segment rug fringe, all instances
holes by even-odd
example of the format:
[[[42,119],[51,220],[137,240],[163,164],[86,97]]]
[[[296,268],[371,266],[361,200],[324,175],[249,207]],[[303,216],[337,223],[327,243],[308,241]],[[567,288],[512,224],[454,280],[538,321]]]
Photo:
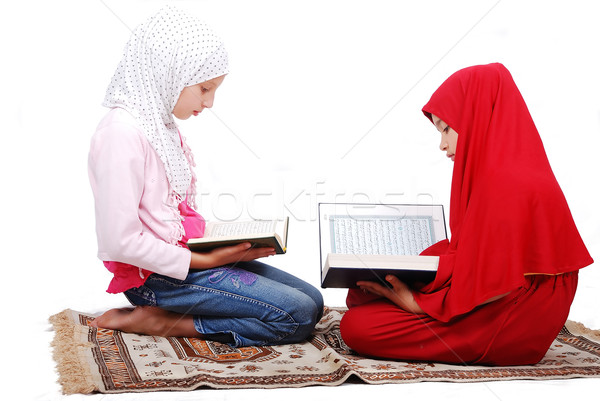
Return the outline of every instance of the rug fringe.
[[[573,334],[578,335],[584,335],[593,340],[600,341],[600,330],[596,330],[588,328],[581,323],[574,321],[569,320],[565,323],[565,327]]]
[[[84,335],[83,331],[87,332],[87,327],[76,324],[73,319],[71,310],[67,309],[59,313],[50,317],[49,320],[53,326],[55,331],[55,336],[51,344],[53,348],[53,357],[57,364],[57,368],[59,375],[58,381],[62,387],[63,394],[73,394],[78,393],[89,394],[99,389],[96,386],[91,380],[92,375],[86,362],[82,351],[86,348],[90,348],[94,346],[86,341],[82,341]]]

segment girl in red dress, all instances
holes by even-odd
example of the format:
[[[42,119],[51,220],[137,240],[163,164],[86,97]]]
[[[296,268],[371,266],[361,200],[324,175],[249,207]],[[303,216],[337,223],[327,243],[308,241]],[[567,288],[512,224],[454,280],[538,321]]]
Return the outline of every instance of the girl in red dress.
[[[344,341],[357,352],[376,357],[467,364],[508,365],[536,364],[543,357],[565,322],[577,287],[578,270],[593,262],[578,232],[563,194],[553,174],[539,135],[525,103],[508,70],[500,63],[464,68],[449,77],[433,95],[422,111],[442,134],[440,147],[454,162],[451,191],[450,218],[451,239],[433,245],[421,254],[439,256],[439,266],[435,280],[420,287],[410,287],[394,276],[386,277],[390,288],[374,282],[358,282],[359,289],[350,289],[347,300],[348,310],[341,322],[340,329]]]

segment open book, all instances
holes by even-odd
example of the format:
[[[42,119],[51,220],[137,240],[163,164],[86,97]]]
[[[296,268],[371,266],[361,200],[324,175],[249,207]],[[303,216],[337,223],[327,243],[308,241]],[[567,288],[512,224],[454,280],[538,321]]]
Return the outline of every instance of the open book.
[[[245,220],[229,222],[207,222],[205,230],[205,236],[201,238],[192,238],[186,243],[190,250],[197,252],[209,251],[217,247],[228,246],[246,242],[250,242],[253,246],[260,247],[273,247],[278,255],[286,252],[287,244],[287,234],[289,222],[289,216],[283,220]]]
[[[321,287],[326,288],[354,288],[357,281],[376,281],[385,284],[384,276],[392,274],[407,282],[430,281],[435,277],[439,260],[438,256],[418,256],[423,250],[447,237],[443,205],[360,204],[319,203],[319,219],[321,262]]]

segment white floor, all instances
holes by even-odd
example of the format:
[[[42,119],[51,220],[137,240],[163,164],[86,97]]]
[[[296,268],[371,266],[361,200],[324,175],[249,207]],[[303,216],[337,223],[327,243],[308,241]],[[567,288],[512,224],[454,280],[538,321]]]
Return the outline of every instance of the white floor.
[[[4,277],[0,300],[3,310],[0,394],[21,400],[115,400],[230,399],[261,400],[413,398],[470,400],[577,399],[598,393],[600,378],[537,382],[519,381],[470,384],[428,383],[373,386],[360,384],[275,390],[203,390],[185,393],[61,396],[49,345],[53,336],[46,318],[66,308],[94,312],[125,304],[124,299],[104,292],[110,278],[96,258],[93,207],[85,166],[90,136],[105,110],[99,105],[131,29],[166,2],[186,8],[209,21],[224,36],[231,58],[231,72],[218,93],[214,109],[180,125],[196,155],[201,213],[208,218],[291,216],[289,253],[268,260],[318,286],[319,278],[318,231],[315,218],[318,201],[355,201],[448,204],[451,164],[437,148],[436,132],[419,111],[442,80],[461,67],[500,60],[511,70],[536,122],[552,164],[582,236],[595,260],[600,261],[599,173],[600,125],[600,54],[596,51],[600,34],[597,18],[600,7],[597,1],[519,0],[428,0],[405,2],[385,0],[220,1],[87,0],[22,0],[4,4],[0,19],[3,57],[0,66],[0,150],[0,245]],[[600,330],[600,274],[597,263],[581,271],[580,286],[569,318]],[[344,291],[324,290],[327,305],[343,306]]]

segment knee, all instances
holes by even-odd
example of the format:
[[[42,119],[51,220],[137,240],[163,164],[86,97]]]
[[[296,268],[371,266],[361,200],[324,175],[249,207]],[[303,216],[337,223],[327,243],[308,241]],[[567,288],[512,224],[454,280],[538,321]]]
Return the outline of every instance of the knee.
[[[322,294],[316,287],[310,286],[306,288],[301,289],[297,295],[299,299],[295,299],[297,307],[304,311],[310,318],[310,325],[314,326],[318,323],[322,316],[324,307],[324,302]]]
[[[323,297],[320,291],[316,289],[314,294],[309,294],[310,298],[311,298],[314,304],[314,307],[315,315],[313,327],[319,322],[323,315],[324,307],[324,302]]]
[[[322,316],[323,308],[323,304],[306,295],[302,300],[296,300],[293,306],[288,312],[295,324],[295,330],[287,336],[282,341],[286,343],[290,343],[303,341],[311,335],[316,325]]]
[[[356,309],[351,309],[346,311],[340,322],[340,334],[345,344],[354,351],[361,353],[364,345],[370,341],[370,340],[366,334],[367,331],[365,326],[366,320],[362,317],[360,313],[357,313]]]

